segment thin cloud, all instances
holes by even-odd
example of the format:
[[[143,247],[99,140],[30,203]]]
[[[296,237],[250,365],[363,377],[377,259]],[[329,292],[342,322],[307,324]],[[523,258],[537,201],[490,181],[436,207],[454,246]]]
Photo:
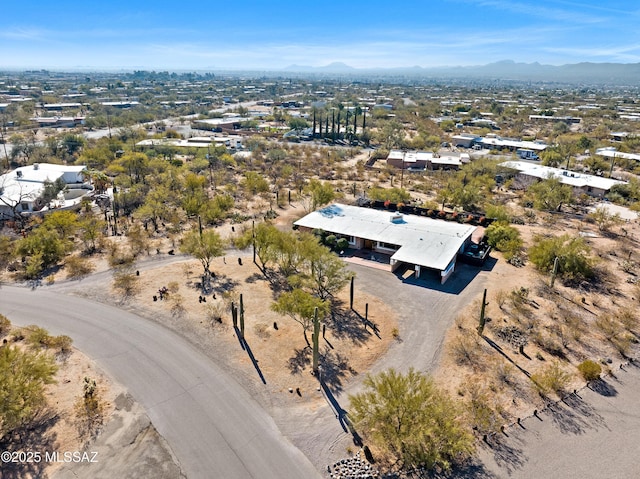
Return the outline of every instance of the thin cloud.
[[[482,8],[491,8],[499,12],[507,11],[529,17],[537,17],[556,22],[559,21],[572,23],[589,24],[596,24],[601,23],[606,20],[600,15],[591,15],[571,10],[556,8],[549,8],[539,2],[526,3],[520,2],[514,2],[506,0],[453,0],[453,1],[476,5]]]

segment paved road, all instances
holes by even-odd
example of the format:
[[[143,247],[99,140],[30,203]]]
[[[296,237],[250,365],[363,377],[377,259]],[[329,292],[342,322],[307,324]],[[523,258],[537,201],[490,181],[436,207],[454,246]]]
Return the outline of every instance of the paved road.
[[[508,436],[501,436],[498,441],[492,439],[489,443],[492,447],[482,447],[479,454],[484,468],[471,477],[478,479],[532,479],[561,477],[565,479],[598,479],[602,478],[633,479],[640,477],[638,458],[640,451],[640,411],[637,400],[640,389],[640,367],[628,364],[624,370],[615,370],[616,378],[607,377],[605,381],[588,389],[581,390],[577,396],[572,395],[539,414],[539,418],[531,417],[522,421],[522,427],[515,425],[506,430]]]
[[[109,374],[126,387],[135,399],[142,404],[159,433],[168,441],[188,479],[219,477],[224,478],[295,479],[321,477],[317,471],[304,455],[283,436],[270,416],[228,375],[181,337],[156,323],[107,305],[48,291],[5,286],[0,289],[0,311],[18,325],[37,324],[47,329],[53,334],[66,334],[72,337],[76,346],[92,358]]]

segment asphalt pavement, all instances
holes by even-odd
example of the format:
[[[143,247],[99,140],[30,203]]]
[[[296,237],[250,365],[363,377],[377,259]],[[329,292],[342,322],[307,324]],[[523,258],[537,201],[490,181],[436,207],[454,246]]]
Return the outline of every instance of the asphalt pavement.
[[[189,479],[205,478],[290,479],[321,477],[309,460],[283,436],[273,420],[253,398],[228,374],[179,335],[156,323],[117,308],[85,299],[39,289],[32,290],[21,287],[3,286],[0,290],[0,311],[16,325],[38,324],[56,335],[65,334],[73,338],[75,346],[95,360],[102,369],[129,390],[130,394],[144,407],[157,430],[168,442],[182,469]]]

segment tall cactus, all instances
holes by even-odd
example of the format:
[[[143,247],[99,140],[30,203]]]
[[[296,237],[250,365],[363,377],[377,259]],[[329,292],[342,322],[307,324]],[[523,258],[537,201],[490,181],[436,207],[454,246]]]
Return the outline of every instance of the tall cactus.
[[[313,354],[312,365],[314,374],[318,373],[319,347],[319,338],[320,324],[318,316],[318,309],[319,308],[315,307],[314,312],[313,324],[314,330],[312,338],[313,348]]]
[[[240,329],[241,337],[244,339],[245,326],[244,319],[243,295],[241,293],[240,296],[240,305],[239,309],[240,323]]]
[[[238,326],[237,309],[235,306],[234,302],[231,302],[231,309],[233,325],[236,330]]]
[[[354,278],[352,275],[350,285],[350,309],[353,310],[354,296]],[[354,193],[355,191],[355,184],[354,186]],[[355,192],[354,195],[355,197]]]
[[[550,286],[553,289],[554,285],[558,270],[559,258],[555,256],[552,272]]]
[[[487,289],[484,289],[483,297],[482,302],[480,314],[479,325],[477,329],[479,335],[482,335],[484,330],[485,322],[485,309],[488,304],[486,301],[487,291]]]

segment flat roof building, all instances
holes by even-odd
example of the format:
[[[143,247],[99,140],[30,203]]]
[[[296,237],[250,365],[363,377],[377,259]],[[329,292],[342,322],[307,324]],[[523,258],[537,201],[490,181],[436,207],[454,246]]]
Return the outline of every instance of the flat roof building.
[[[615,184],[622,184],[626,183],[623,181],[556,168],[531,163],[522,161],[509,161],[499,164],[501,166],[516,170],[518,171],[520,176],[532,179],[542,180],[552,178],[558,179],[562,184],[566,184],[572,186],[575,193],[584,193],[591,196],[604,196]]]
[[[63,207],[78,204],[75,200],[80,198],[90,191],[90,186],[84,182],[84,173],[87,166],[72,166],[44,163],[35,163],[28,166],[18,168],[0,176],[0,219],[11,219],[17,214],[25,214],[48,209],[51,205],[44,204],[41,200],[45,187],[45,183],[60,180],[71,189],[55,203],[54,207]]]
[[[463,253],[466,246],[471,243],[471,237],[477,227],[470,225],[393,212],[340,204],[336,203],[309,214],[294,223],[297,227],[309,230],[320,229],[347,239],[351,247],[390,255],[390,268],[392,272],[402,265],[407,265],[414,269],[418,278],[424,269],[436,271],[439,275],[441,283],[445,282],[454,271],[458,254]]]

